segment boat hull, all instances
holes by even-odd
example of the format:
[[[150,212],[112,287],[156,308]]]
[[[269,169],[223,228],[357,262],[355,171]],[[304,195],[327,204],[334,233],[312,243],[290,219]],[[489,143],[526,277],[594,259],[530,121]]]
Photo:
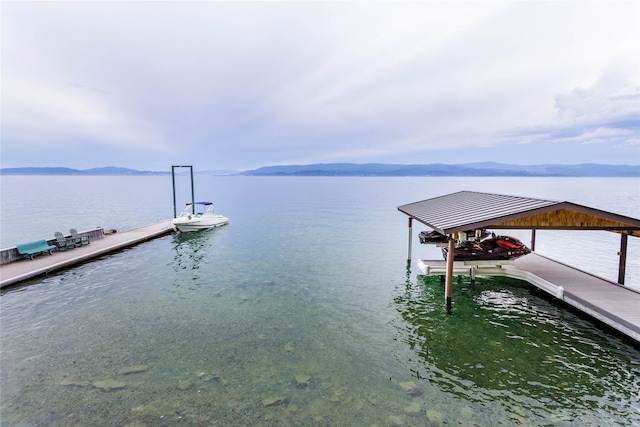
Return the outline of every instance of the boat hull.
[[[181,232],[188,232],[204,230],[226,225],[229,219],[221,215],[217,215],[213,218],[202,218],[200,219],[196,218],[189,220],[190,219],[177,218],[173,221],[173,225]]]

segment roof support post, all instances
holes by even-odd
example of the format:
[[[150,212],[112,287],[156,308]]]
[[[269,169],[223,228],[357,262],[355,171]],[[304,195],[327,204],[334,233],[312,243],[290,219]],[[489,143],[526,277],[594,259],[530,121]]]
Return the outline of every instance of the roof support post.
[[[449,237],[448,243],[447,262],[446,268],[445,291],[445,296],[447,312],[450,313],[452,304],[452,294],[453,272],[454,259],[455,241],[452,237]]]
[[[627,251],[628,235],[625,231],[621,233],[621,238],[619,256],[619,265],[618,284],[624,285],[625,281],[626,265]]]
[[[413,218],[409,217],[408,222],[408,250],[407,261],[410,262],[412,257],[412,219]]]
[[[535,251],[536,235],[536,230],[534,227],[531,231],[531,251],[533,252]]]

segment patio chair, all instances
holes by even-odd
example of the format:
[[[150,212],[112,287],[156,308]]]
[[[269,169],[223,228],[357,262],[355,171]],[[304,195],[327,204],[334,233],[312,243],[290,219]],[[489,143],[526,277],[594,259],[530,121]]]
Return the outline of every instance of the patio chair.
[[[72,243],[76,246],[81,246],[85,244],[89,244],[90,243],[89,238],[88,236],[83,236],[79,235],[79,234],[75,228],[71,228],[70,230],[71,238]]]
[[[54,235],[56,239],[56,246],[58,250],[65,250],[76,247],[73,243],[68,241],[62,233],[58,231],[57,230],[54,234]]]

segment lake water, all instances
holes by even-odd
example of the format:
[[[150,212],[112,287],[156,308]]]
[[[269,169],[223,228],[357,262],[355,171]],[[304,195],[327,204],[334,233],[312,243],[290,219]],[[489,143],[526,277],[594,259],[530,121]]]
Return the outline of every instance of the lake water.
[[[640,351],[628,342],[514,280],[482,279],[471,289],[464,281],[454,286],[452,315],[446,313],[440,280],[419,276],[416,267],[407,268],[407,219],[396,206],[464,189],[563,200],[639,218],[640,185],[637,179],[480,178],[196,177],[196,199],[215,201],[217,211],[231,218],[228,226],[195,234],[166,236],[54,275],[1,292],[0,420],[1,426],[290,426],[353,426],[640,425]],[[54,231],[98,227],[126,230],[172,217],[171,177],[2,177],[1,247],[52,236]],[[537,232],[536,251],[615,281],[619,236],[603,232]],[[640,239],[629,238],[627,285],[640,290]],[[415,226],[413,257],[441,257],[434,248],[417,244],[420,225]],[[188,192],[184,179],[178,180],[179,196]],[[528,242],[529,232],[508,232]]]

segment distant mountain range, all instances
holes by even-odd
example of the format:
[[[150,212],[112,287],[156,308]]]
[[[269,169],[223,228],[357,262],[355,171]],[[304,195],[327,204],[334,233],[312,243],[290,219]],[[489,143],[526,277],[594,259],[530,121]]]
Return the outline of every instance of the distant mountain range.
[[[171,171],[142,171],[125,168],[109,166],[109,167],[87,169],[81,170],[63,167],[34,167],[4,168],[0,169],[0,175],[71,175],[94,176],[152,176],[171,175]],[[194,174],[205,175],[232,175],[239,173],[236,171],[231,171],[226,170],[222,171],[194,171]]]
[[[243,172],[242,175],[266,176],[479,176],[568,177],[640,177],[640,165],[615,165],[593,164],[565,165],[548,164],[542,165],[515,165],[489,162],[481,163],[457,164],[443,164],[439,163],[423,165],[381,164],[376,163],[364,164],[342,163],[302,165],[271,166]]]
[[[346,163],[270,166],[242,172],[225,170],[213,171],[193,171],[198,175],[232,175],[255,176],[438,176],[442,177],[465,176],[473,177],[486,176],[556,177],[640,177],[640,165],[616,165],[594,164],[563,165],[555,164],[531,165],[515,165],[490,162],[455,164],[445,164],[439,163],[424,165],[383,164],[375,163],[362,164]],[[62,175],[107,176],[135,175],[139,176],[170,175],[170,171],[144,171],[110,166],[106,167],[81,170],[63,167],[36,167],[4,168],[0,169],[0,175]]]
[[[32,167],[6,168],[0,169],[0,174],[5,175],[68,175],[101,176],[143,175],[163,175],[170,174],[170,172],[163,172],[141,171],[126,168],[114,167],[106,167],[81,170],[63,167]]]

